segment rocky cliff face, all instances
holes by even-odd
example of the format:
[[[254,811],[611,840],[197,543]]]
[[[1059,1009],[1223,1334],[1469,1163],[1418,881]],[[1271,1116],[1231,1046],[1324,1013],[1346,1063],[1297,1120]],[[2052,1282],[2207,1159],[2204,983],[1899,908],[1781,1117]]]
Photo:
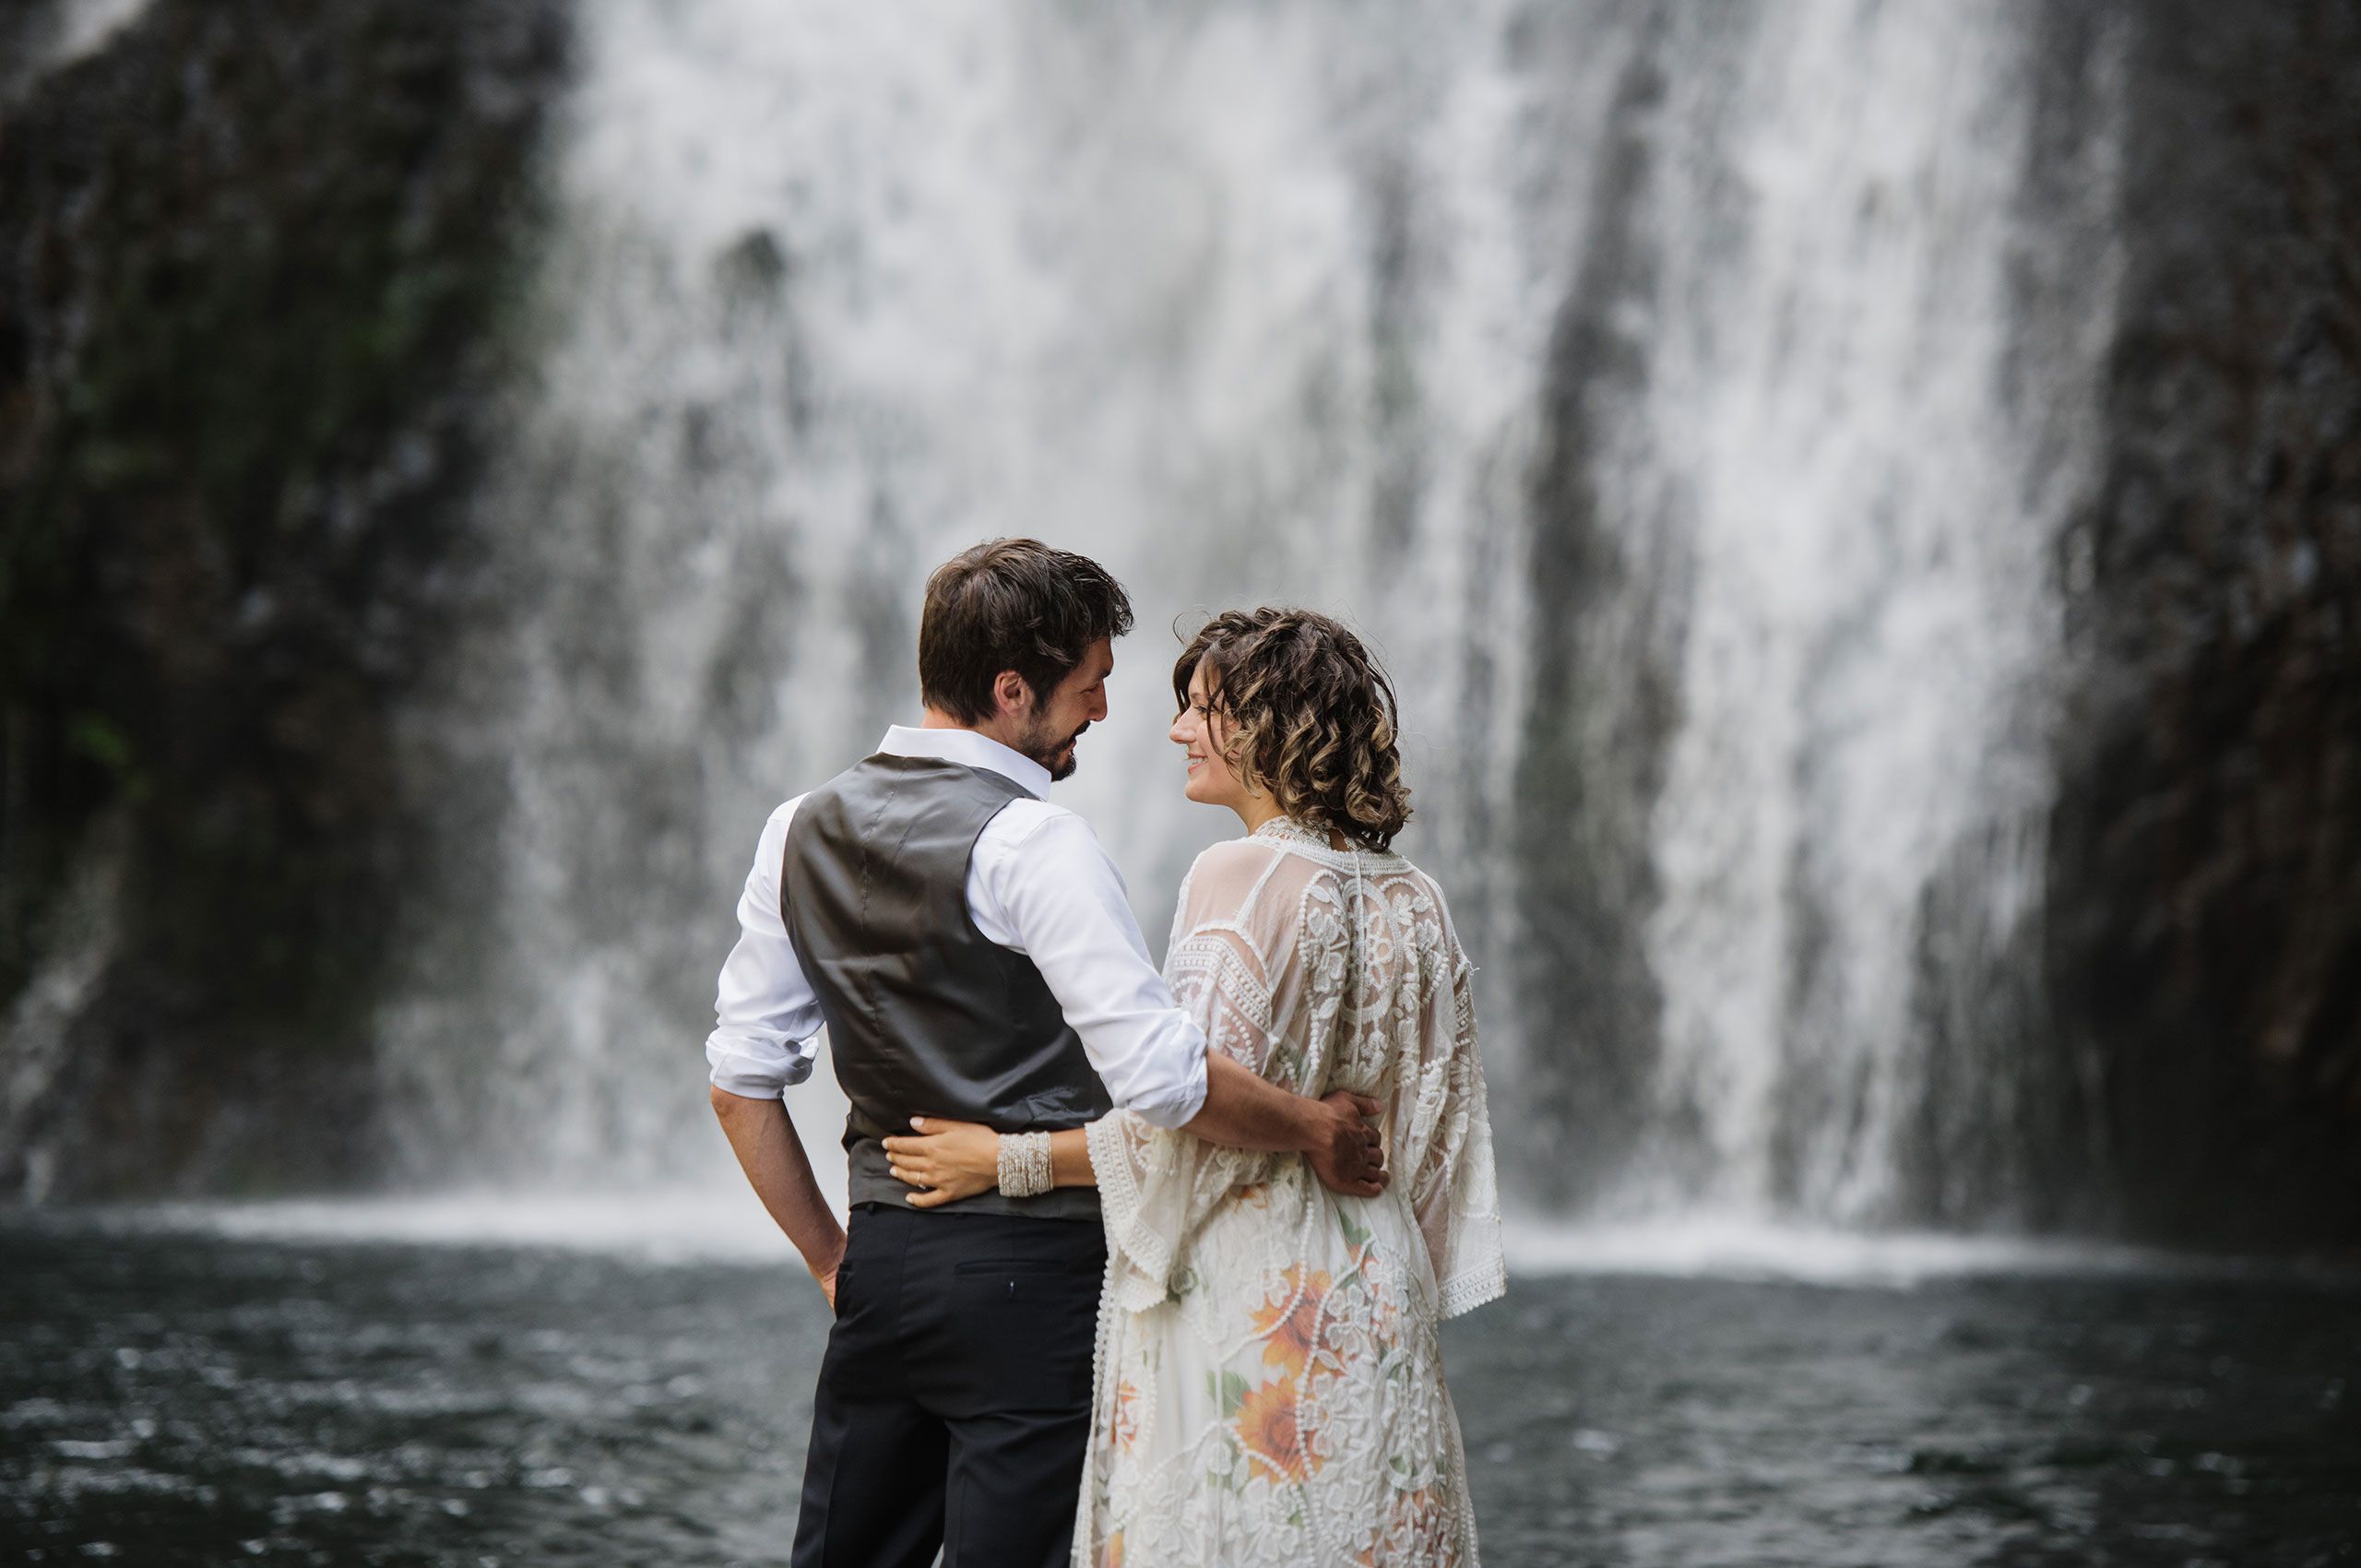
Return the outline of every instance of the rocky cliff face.
[[[2107,396],[2108,455],[2102,489],[2060,544],[2074,681],[2051,868],[2049,977],[2065,1053],[2082,1065],[2104,1134],[2091,1158],[2125,1226],[2142,1235],[2361,1237],[2361,18],[2343,5],[2227,7],[2179,3],[2135,6],[2124,213],[2129,265]]]
[[[508,334],[510,260],[528,229],[539,116],[564,59],[557,5],[157,2],[86,57],[15,81],[0,134],[0,994],[15,998],[0,1036],[0,1187],[37,1196],[346,1182],[373,1168],[363,1019],[406,906],[421,802],[397,746],[396,711],[465,603],[464,504]]]

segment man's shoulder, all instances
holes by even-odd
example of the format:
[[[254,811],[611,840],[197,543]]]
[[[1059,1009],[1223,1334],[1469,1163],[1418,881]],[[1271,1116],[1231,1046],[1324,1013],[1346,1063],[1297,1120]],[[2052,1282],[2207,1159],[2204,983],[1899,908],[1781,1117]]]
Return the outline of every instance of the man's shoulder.
[[[907,764],[909,760],[881,751],[858,759],[807,790],[786,800],[774,809],[768,821],[769,828],[780,831],[808,804],[825,814],[844,803],[848,794],[859,794],[865,783],[873,786],[875,768]]]
[[[756,851],[757,864],[774,861],[782,851],[790,825],[805,795],[799,794],[779,803],[767,815],[759,833]]]
[[[973,865],[990,885],[1013,897],[1016,888],[1078,890],[1108,884],[1121,885],[1121,875],[1085,817],[1061,805],[1028,795],[1009,802],[985,825],[973,849]]]
[[[987,837],[1008,848],[1015,848],[1045,836],[1052,837],[1069,835],[1086,837],[1095,843],[1096,836],[1086,818],[1062,804],[1027,794],[1012,800],[995,814],[984,831]]]

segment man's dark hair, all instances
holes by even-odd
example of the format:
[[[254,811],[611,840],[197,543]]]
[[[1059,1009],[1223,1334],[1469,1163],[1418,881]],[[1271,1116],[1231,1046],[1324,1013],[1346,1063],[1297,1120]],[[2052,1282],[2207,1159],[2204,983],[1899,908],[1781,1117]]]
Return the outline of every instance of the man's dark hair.
[[[1096,640],[1124,636],[1133,628],[1133,609],[1123,588],[1108,571],[1085,556],[1022,538],[991,540],[969,549],[937,568],[927,584],[919,636],[919,666],[922,699],[928,705],[972,725],[995,714],[993,689],[999,672],[1014,669],[1040,702],[1076,667]]]

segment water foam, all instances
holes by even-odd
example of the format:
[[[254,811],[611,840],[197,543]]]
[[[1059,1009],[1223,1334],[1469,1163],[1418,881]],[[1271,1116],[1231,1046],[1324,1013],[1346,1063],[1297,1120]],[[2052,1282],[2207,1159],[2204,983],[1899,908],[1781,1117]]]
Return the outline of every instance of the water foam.
[[[1935,1281],[1980,1277],[2361,1279],[2361,1267],[2331,1260],[2203,1255],[2091,1241],[1904,1232],[1881,1234],[1725,1218],[1693,1218],[1667,1225],[1575,1225],[1513,1215],[1506,1234],[1513,1280],[1612,1276],[1792,1282],[1844,1288],[1906,1289]],[[52,1210],[48,1220],[123,1231],[194,1233],[263,1242],[562,1249],[606,1254],[657,1266],[718,1263],[800,1268],[800,1260],[747,1189],[718,1185],[710,1188],[520,1194],[488,1189],[362,1199],[180,1203]]]

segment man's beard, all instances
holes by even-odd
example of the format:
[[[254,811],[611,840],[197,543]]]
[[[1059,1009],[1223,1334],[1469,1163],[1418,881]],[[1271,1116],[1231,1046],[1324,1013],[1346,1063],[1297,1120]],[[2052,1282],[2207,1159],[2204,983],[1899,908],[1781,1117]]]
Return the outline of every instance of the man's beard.
[[[1053,783],[1072,777],[1079,767],[1075,744],[1080,735],[1091,726],[1087,723],[1063,736],[1059,736],[1048,726],[1026,731],[1021,738],[1020,753],[1048,769]]]

